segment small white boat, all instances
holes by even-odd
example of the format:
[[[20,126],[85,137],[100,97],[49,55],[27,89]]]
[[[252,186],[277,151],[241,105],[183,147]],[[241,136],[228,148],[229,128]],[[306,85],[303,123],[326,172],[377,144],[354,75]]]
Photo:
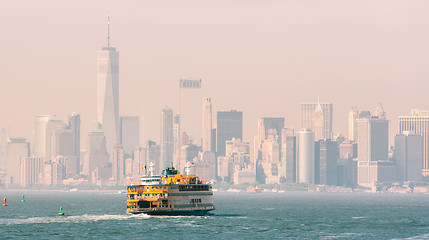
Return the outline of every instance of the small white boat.
[[[242,191],[238,189],[234,189],[230,188],[226,191],[229,192],[237,192],[237,193]]]

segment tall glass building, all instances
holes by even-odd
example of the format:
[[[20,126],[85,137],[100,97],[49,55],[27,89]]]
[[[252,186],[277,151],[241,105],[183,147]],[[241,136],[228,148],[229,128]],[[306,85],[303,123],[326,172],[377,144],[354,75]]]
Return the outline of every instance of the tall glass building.
[[[113,152],[113,147],[119,140],[119,53],[115,48],[110,46],[110,22],[108,22],[108,42],[107,47],[103,47],[101,51],[98,51],[98,78],[97,87],[98,91],[97,95],[98,117],[98,127],[104,132],[106,139],[106,145],[108,153]]]
[[[232,140],[233,138],[243,140],[243,113],[239,111],[231,110],[233,111],[219,111],[217,114],[217,156],[225,156],[226,150],[226,140]]]

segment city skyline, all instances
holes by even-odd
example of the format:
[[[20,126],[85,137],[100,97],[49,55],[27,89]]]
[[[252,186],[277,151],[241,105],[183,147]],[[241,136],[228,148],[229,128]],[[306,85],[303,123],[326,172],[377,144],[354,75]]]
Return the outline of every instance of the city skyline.
[[[78,0],[67,2],[51,0],[35,1],[5,1],[0,10],[2,57],[0,97],[0,190],[3,199],[0,235],[4,238],[122,238],[169,237],[172,233],[183,238],[260,239],[292,238],[297,239],[412,239],[429,238],[429,216],[425,211],[429,206],[429,74],[429,1],[377,0],[340,1],[276,0],[155,1]]]
[[[60,7],[53,3],[48,10],[39,9],[42,14],[34,15],[26,10],[41,8],[29,2],[24,8],[12,3],[1,19],[14,27],[5,29],[6,38],[5,61],[6,90],[0,97],[5,116],[0,119],[0,127],[7,129],[10,122],[11,137],[25,137],[32,140],[34,116],[38,114],[59,115],[62,119],[71,112],[79,112],[82,118],[82,140],[94,127],[96,103],[94,93],[96,89],[96,51],[104,45],[106,33],[105,22],[107,11],[112,16],[113,44],[121,49],[121,92],[120,115],[137,115],[141,116],[142,142],[148,139],[159,141],[159,112],[163,105],[171,105],[176,112],[178,95],[177,80],[184,78],[203,79],[202,96],[213,98],[213,113],[235,109],[243,112],[244,140],[251,140],[257,131],[254,125],[260,117],[285,117],[286,126],[299,130],[299,103],[313,101],[319,96],[324,101],[332,102],[334,106],[333,134],[340,132],[347,135],[347,116],[352,105],[362,110],[374,111],[374,103],[381,101],[387,113],[387,118],[395,123],[397,116],[407,114],[412,108],[429,109],[423,90],[411,86],[422,85],[428,73],[424,65],[427,37],[418,29],[425,28],[426,17],[422,12],[424,1],[409,6],[395,1],[387,11],[378,12],[385,4],[379,3],[370,11],[366,2],[339,4],[350,16],[329,10],[329,0],[326,4],[308,5],[296,2],[289,3],[277,2],[267,5],[257,1],[245,4],[240,2],[234,4],[223,2],[218,6],[189,1],[193,13],[176,15],[175,10],[182,7],[175,3],[166,8],[154,3],[140,4],[134,10],[109,2],[97,11],[62,9],[64,18],[42,13]],[[353,9],[365,9],[370,17],[381,13],[383,19],[371,26]],[[254,11],[261,11],[256,29],[262,32],[264,37],[249,38],[252,32],[248,27],[256,25],[251,21]],[[21,41],[38,29],[40,33],[34,40],[37,50],[30,49]],[[214,45],[205,34],[221,35],[229,32],[233,33],[229,41],[221,39]],[[18,101],[11,109],[6,99],[20,99],[24,96],[31,98],[31,103]],[[225,20],[219,19],[210,7],[217,9],[228,7],[225,11]],[[287,31],[278,31],[274,28],[262,27],[284,22]],[[30,62],[38,51],[46,52],[41,61]],[[297,22],[311,30],[303,32],[288,23]],[[391,145],[398,126],[392,124],[389,132]],[[309,45],[307,41],[297,42],[309,37],[318,37],[319,41]],[[335,17],[344,17],[350,25],[336,23]],[[162,37],[166,34],[175,34],[174,43]],[[360,51],[340,51],[347,46],[351,46]],[[239,14],[243,20],[231,20],[233,13]],[[175,28],[168,22],[174,18],[180,26]],[[171,45],[168,52],[159,48],[166,44]],[[361,35],[372,33],[371,42]],[[222,56],[230,56],[223,62],[215,60]],[[280,93],[291,88],[296,90],[284,95]],[[166,20],[158,23],[160,11]],[[222,21],[230,21],[232,26],[224,26]],[[25,66],[26,71],[18,71],[17,66]],[[311,52],[294,50],[312,48]],[[326,29],[323,23],[329,23],[331,29]],[[304,72],[304,68],[311,69],[312,74]],[[238,28],[243,35],[233,34]],[[157,71],[162,67],[169,70],[164,72]],[[332,37],[336,34],[340,36],[339,41]],[[183,59],[184,50],[190,54]],[[244,39],[249,40],[243,45],[239,45]],[[57,29],[55,33],[50,32],[51,27]],[[252,100],[258,94],[264,97]],[[242,84],[245,79],[247,86],[243,88]],[[128,14],[123,14],[125,8],[129,10]],[[301,16],[305,8],[309,12]],[[24,52],[28,53],[26,58],[21,56]],[[209,25],[207,29],[202,28],[203,24]],[[179,65],[178,58],[185,61]],[[145,14],[136,14],[142,9]],[[405,33],[397,38],[396,33]],[[197,17],[201,23],[193,22]],[[330,30],[325,33],[317,29]],[[254,51],[248,53],[250,45]],[[155,96],[151,92],[163,93]],[[128,24],[135,30],[129,31]],[[27,72],[31,72],[32,78],[28,77]],[[341,91],[349,88],[355,91]],[[319,24],[315,19],[323,20]],[[389,38],[395,33],[395,39]],[[380,27],[384,32],[378,33]],[[391,68],[397,65],[401,68]]]

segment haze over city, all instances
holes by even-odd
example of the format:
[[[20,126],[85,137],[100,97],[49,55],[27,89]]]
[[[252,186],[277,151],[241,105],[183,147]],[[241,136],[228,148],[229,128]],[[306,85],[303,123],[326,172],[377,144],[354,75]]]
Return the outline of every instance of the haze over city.
[[[120,115],[141,115],[142,140],[152,139],[159,142],[160,130],[160,110],[167,105],[178,111],[178,79],[202,79],[201,95],[213,98],[213,112],[235,109],[243,112],[244,139],[250,141],[256,133],[257,119],[261,117],[284,117],[287,126],[299,129],[299,102],[317,101],[317,97],[334,104],[333,132],[347,134],[348,112],[352,106],[358,106],[359,110],[374,110],[380,100],[390,121],[390,139],[397,131],[397,115],[408,115],[411,109],[429,109],[426,93],[428,70],[427,65],[429,53],[428,40],[429,18],[426,12],[429,4],[425,1],[415,1],[411,4],[403,1],[268,1],[179,1],[131,1],[123,3],[112,1],[75,1],[65,5],[56,1],[8,1],[0,10],[3,76],[0,103],[3,113],[0,119],[0,127],[6,128],[10,125],[11,136],[32,138],[35,114],[56,114],[63,117],[72,112],[80,112],[82,119],[82,142],[86,132],[94,128],[96,119],[97,50],[106,45],[107,28],[106,24],[107,14],[111,16],[111,42],[120,52],[120,70],[119,93]]]
[[[165,0],[85,1],[3,1],[0,7],[1,80],[0,97],[0,235],[2,239],[105,239],[174,238],[183,239],[284,239],[429,239],[429,112],[429,24],[429,1],[369,0]]]

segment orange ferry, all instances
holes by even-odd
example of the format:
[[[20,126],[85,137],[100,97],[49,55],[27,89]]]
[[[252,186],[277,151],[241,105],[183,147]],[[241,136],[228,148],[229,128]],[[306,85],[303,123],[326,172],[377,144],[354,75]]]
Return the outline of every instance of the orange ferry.
[[[213,202],[213,193],[211,184],[205,183],[195,175],[189,175],[189,169],[187,169],[187,174],[180,174],[173,167],[165,169],[161,176],[154,176],[152,166],[150,166],[150,175],[142,177],[138,183],[132,183],[127,186],[127,213],[137,214],[142,213],[150,215],[203,215],[210,211],[215,209]]]

